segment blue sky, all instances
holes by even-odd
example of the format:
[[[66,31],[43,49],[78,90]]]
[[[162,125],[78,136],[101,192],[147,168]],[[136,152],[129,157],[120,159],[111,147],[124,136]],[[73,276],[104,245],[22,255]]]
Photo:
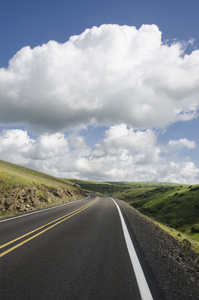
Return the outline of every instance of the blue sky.
[[[97,180],[166,181],[188,183],[199,183],[198,135],[199,69],[199,19],[199,0],[182,1],[144,0],[135,1],[125,0],[80,1],[52,0],[47,1],[11,0],[2,0],[0,12],[0,158],[58,176]]]
[[[23,47],[29,45],[33,47],[46,43],[50,40],[55,40],[62,43],[68,40],[70,36],[83,33],[84,29],[111,23],[116,24],[134,26],[139,27],[143,24],[157,24],[163,34],[163,40],[170,39],[175,39],[187,41],[191,38],[195,39],[194,47],[199,48],[198,20],[199,6],[198,0],[192,0],[188,1],[184,0],[150,0],[152,1],[142,0],[137,1],[129,0],[106,0],[97,1],[89,0],[78,1],[56,0],[41,1],[21,0],[17,1],[11,0],[2,0],[0,14],[0,39],[1,49],[0,66],[7,66],[9,59],[19,50]]]

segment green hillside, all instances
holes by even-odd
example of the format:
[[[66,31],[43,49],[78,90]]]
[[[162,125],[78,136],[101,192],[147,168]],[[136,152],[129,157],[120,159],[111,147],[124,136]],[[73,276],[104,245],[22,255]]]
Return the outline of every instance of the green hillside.
[[[199,186],[190,186],[182,185],[180,186],[176,186],[152,188],[134,188],[127,190],[129,191],[115,193],[115,197],[123,200],[137,209],[142,213],[160,222],[187,234],[193,238],[199,241]]]
[[[58,178],[27,168],[14,164],[0,160],[0,171],[1,189],[2,187],[8,189],[10,188],[8,187],[13,187],[14,185],[23,186],[24,186],[24,184],[32,186],[33,185],[45,184],[49,186],[60,187],[66,187],[66,185],[72,186],[71,182]]]
[[[199,185],[194,185],[192,186],[169,183],[149,182],[114,182],[102,183],[86,181],[72,180],[72,182],[80,185],[83,189],[101,193],[123,200],[138,210],[142,213],[156,221],[160,222],[165,225],[175,229],[179,232],[186,234],[195,240],[199,240]]]
[[[7,162],[0,160],[0,216],[4,216],[11,215],[18,213],[29,211],[34,209],[57,204],[81,198],[83,194],[79,186],[75,185],[72,183],[63,179],[54,177],[40,172]]]
[[[102,194],[107,195],[111,195],[114,193],[128,190],[129,188],[130,190],[130,186],[125,185],[121,185],[112,183],[101,182],[93,181],[80,180],[72,179],[66,179],[69,181],[75,184],[80,185],[82,189],[86,192],[93,192]]]
[[[122,182],[118,181],[120,182],[106,182],[113,185],[127,186],[129,187],[144,188],[151,187],[149,188],[166,187],[174,186],[178,186],[181,184],[175,183],[159,182],[132,182],[126,181],[124,182],[120,181]]]

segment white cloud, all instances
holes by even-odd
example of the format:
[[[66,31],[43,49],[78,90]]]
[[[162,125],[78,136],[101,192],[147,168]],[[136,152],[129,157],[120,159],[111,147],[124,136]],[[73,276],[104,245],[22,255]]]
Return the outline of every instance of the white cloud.
[[[103,138],[91,148],[87,146],[84,137],[76,133],[72,133],[67,136],[60,133],[42,135],[35,139],[29,137],[28,132],[21,130],[5,130],[0,133],[0,155],[1,159],[6,160],[50,174],[62,177],[87,179],[107,181],[117,181],[121,180],[136,181],[159,181],[189,183],[191,184],[199,182],[199,169],[190,161],[174,161],[161,157],[161,147],[157,146],[156,134],[153,130],[136,131],[123,124],[110,127],[105,133]],[[193,148],[194,143],[185,139],[177,141],[177,146],[186,145]]]
[[[26,131],[18,130],[3,130],[0,134],[0,155],[1,159],[4,159],[12,162],[17,164],[26,163],[26,153],[28,153],[34,145],[35,141],[29,137]]]
[[[175,152],[183,148],[191,149],[195,149],[196,147],[196,143],[195,141],[191,141],[186,138],[181,138],[183,139],[175,140],[170,140],[166,146],[162,148],[164,152]]]
[[[93,157],[110,156],[116,156],[121,155],[124,157],[128,156],[132,158],[135,164],[148,164],[157,161],[160,150],[156,145],[156,138],[155,134],[152,130],[140,131],[134,131],[131,127],[129,130],[125,124],[116,125],[111,127],[105,132],[105,136],[103,140],[96,144],[92,152]]]
[[[0,134],[0,158],[57,176],[102,180],[159,181],[169,181],[187,183],[199,183],[199,170],[189,158],[183,161],[178,161],[178,151],[182,149],[187,150],[196,149],[196,143],[186,138],[175,140],[170,140],[166,146],[158,145],[157,140],[157,135],[154,129],[159,127],[166,128],[168,124],[178,121],[186,121],[196,118],[199,101],[199,50],[195,50],[190,54],[185,54],[185,44],[176,41],[170,45],[162,42],[161,33],[156,25],[143,25],[138,31],[135,27],[114,25],[104,25],[85,30],[81,35],[71,37],[67,42],[62,44],[52,41],[34,48],[26,47],[20,50],[10,61],[7,69],[0,68],[0,124],[5,125],[22,124],[31,131],[38,134],[38,138],[31,138],[26,130],[3,130]],[[81,128],[86,129],[89,124],[102,125],[108,128],[101,139],[91,148],[86,143],[86,138],[79,134]]]
[[[183,161],[185,162],[171,162],[168,164],[166,164],[161,167],[157,170],[157,176],[164,182],[168,182],[188,184],[194,184],[192,183],[198,184],[199,180],[199,169],[195,166],[193,162],[189,162]]]
[[[87,29],[81,35],[71,37],[69,41],[62,44],[52,41],[32,49],[28,47],[23,48],[10,60],[8,69],[0,69],[0,117],[1,125],[19,123],[27,124],[39,132],[58,132],[94,122],[103,125],[109,125],[124,123],[135,128],[143,128],[164,127],[174,121],[191,119],[196,116],[199,98],[199,50],[194,51],[189,55],[184,55],[183,50],[184,45],[176,42],[170,46],[162,43],[161,33],[156,25],[143,25],[138,31],[135,27],[114,25],[103,25],[98,28]]]

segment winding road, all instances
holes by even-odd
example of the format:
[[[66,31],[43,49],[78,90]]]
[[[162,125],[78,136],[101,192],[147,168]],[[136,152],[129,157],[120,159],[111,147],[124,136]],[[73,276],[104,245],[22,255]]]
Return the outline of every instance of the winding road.
[[[160,299],[157,292],[151,293],[155,290],[155,283],[149,271],[145,276],[136,254],[140,249],[134,250],[130,235],[133,229],[126,225],[125,218],[116,201],[109,197],[92,195],[90,197],[58,206],[6,219],[0,220],[0,294],[1,300],[6,299],[77,299],[124,299],[145,300]],[[142,260],[142,265],[146,263]]]

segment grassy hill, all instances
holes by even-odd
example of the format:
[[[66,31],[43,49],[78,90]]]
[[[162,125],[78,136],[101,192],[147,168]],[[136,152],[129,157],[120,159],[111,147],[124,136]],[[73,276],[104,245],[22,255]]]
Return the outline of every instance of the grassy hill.
[[[81,186],[84,191],[102,193],[100,194],[114,195],[118,192],[119,194],[123,192],[126,192],[127,190],[132,191],[132,188],[136,188],[136,190],[142,189],[152,189],[160,187],[177,187],[181,185],[174,183],[170,183],[150,182],[104,182],[92,181],[73,179],[66,179],[69,181],[75,184],[77,184]]]
[[[65,180],[60,178],[57,178],[53,176],[27,168],[14,164],[0,160],[0,173],[1,187],[8,188],[15,185],[21,186],[28,185],[33,186],[31,185],[40,184],[45,184],[49,186],[60,187],[66,187],[66,184],[70,186],[72,186],[71,182]]]
[[[148,216],[153,219],[189,235],[199,241],[199,186],[190,186],[182,185],[180,186],[161,187],[153,188],[134,188],[127,190],[129,191],[115,193],[115,197],[123,200],[137,209],[142,213]]]
[[[80,185],[83,189],[97,192],[111,196],[123,200],[141,212],[155,221],[166,225],[163,229],[170,227],[177,230],[177,233],[185,234],[194,239],[199,241],[199,185],[192,186],[169,183],[143,182],[114,182],[102,183],[87,181],[71,180],[72,182]]]
[[[125,191],[128,189],[130,189],[130,186],[125,185],[121,185],[112,183],[101,182],[93,181],[80,180],[72,179],[66,179],[69,181],[75,184],[80,185],[82,189],[86,192],[93,192],[102,194],[107,195],[111,195],[117,192]]]
[[[79,186],[75,185],[72,183],[63,179],[57,178],[40,172],[7,162],[0,160],[0,216],[6,216],[10,214],[15,214],[19,212],[23,212],[47,206],[65,202],[82,197],[83,194]]]

